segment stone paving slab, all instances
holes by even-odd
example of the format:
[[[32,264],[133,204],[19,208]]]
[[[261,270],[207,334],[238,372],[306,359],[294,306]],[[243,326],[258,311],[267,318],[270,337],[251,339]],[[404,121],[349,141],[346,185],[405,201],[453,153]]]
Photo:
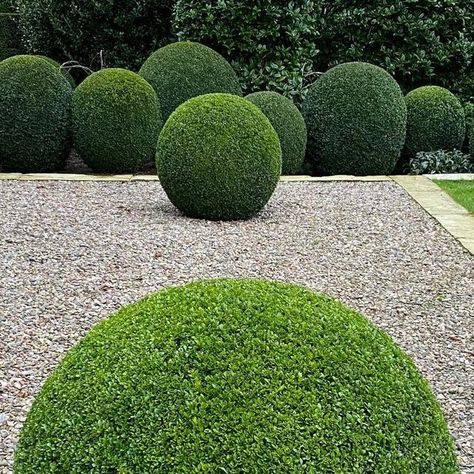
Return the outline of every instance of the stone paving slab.
[[[450,180],[454,181],[465,180],[474,180],[474,173],[458,173],[454,174],[437,174],[425,175],[428,179],[433,180],[445,180],[450,181]]]

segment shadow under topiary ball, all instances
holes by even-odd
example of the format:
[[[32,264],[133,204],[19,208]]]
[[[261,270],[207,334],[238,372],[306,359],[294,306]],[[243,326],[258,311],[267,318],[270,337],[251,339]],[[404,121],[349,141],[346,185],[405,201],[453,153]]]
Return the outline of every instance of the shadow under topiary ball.
[[[407,94],[405,98],[408,112],[407,133],[405,148],[405,155],[413,156],[420,152],[461,149],[465,136],[465,113],[459,100],[448,90],[438,86],[426,86],[414,90]]]
[[[148,163],[153,162],[158,138],[162,123],[159,101],[153,88],[138,74],[122,69],[105,69],[91,75],[76,88],[73,97],[74,142],[79,155],[90,168],[97,172],[106,173],[132,173],[140,170]]]
[[[367,63],[354,62],[342,64],[331,69],[312,85],[303,104],[303,112],[308,130],[308,151],[311,158],[319,162],[319,166],[325,174],[368,175],[382,175],[391,173],[401,154],[406,134],[406,106],[402,92],[396,81],[385,70]]]
[[[306,152],[307,134],[306,125],[303,116],[296,106],[293,101],[276,92],[261,91],[249,95],[245,98],[255,104],[266,116],[276,131],[279,137],[282,150],[282,174],[287,175],[293,175],[301,173]]]
[[[160,473],[164,472],[297,473],[459,474],[453,442],[440,408],[429,387],[412,362],[389,337],[362,316],[330,298],[293,285],[253,280],[210,280],[165,290],[124,308],[93,328],[65,357],[36,398],[22,430],[14,462],[15,474],[60,473]]]
[[[61,169],[70,150],[71,123],[70,119],[72,88],[63,75],[44,59],[35,56],[21,55],[12,57],[0,62],[0,163],[4,171],[15,172],[49,172]]]
[[[228,94],[209,94],[191,99],[179,107],[166,122],[159,139],[157,151],[157,169],[161,184],[172,203],[185,214],[191,217],[219,220],[249,219],[262,210],[272,196],[280,177],[282,164],[279,138],[269,121],[257,106],[242,98]]]
[[[194,97],[211,93],[228,93],[242,96],[242,91],[236,74],[229,63],[219,54],[210,48],[201,44],[192,42],[180,42],[168,45],[158,50],[149,57],[142,67],[139,73],[151,84],[157,93],[161,104],[163,116],[165,121],[177,107],[189,99]]]

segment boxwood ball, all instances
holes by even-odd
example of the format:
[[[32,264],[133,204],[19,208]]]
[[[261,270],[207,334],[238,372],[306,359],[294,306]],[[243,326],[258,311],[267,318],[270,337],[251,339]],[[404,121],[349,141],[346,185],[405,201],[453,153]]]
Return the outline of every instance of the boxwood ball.
[[[143,65],[139,73],[153,86],[160,100],[163,116],[165,121],[175,109],[190,98],[211,93],[229,93],[242,96],[242,90],[235,72],[229,63],[219,54],[210,48],[201,44],[193,42],[180,42],[171,44],[159,49],[149,57]]]
[[[406,106],[402,92],[396,81],[384,70],[371,64],[354,62],[342,64],[331,69],[312,85],[303,104],[303,113],[308,129],[308,150],[311,158],[319,162],[319,167],[325,174],[374,175],[388,174],[392,172],[401,154],[406,134]]]
[[[0,63],[0,164],[4,171],[15,172],[49,172],[57,170],[63,166],[70,149],[71,125],[71,105],[72,87],[60,72],[47,61],[35,56],[20,55],[11,57]]]
[[[162,291],[124,308],[93,328],[67,355],[46,382],[33,404],[22,430],[14,462],[15,474],[66,473],[299,473],[459,474],[454,447],[440,408],[429,387],[412,362],[389,337],[362,316],[330,298],[293,285],[252,280],[211,280]]]
[[[250,94],[245,98],[260,108],[267,117],[279,136],[282,150],[282,174],[287,175],[293,175],[301,173],[306,152],[307,136],[306,124],[302,115],[292,100],[278,93],[269,91],[263,91]]]
[[[267,118],[254,104],[238,96],[227,94],[209,94],[191,99],[182,105],[174,112],[166,123],[159,138],[157,152],[157,170],[162,185],[171,202],[187,216],[217,220],[249,219],[262,210],[271,197],[278,183],[282,165],[280,141],[277,134]]]
[[[159,102],[153,87],[137,74],[123,69],[105,69],[91,75],[76,88],[73,97],[74,140],[77,151],[86,164],[96,172],[107,173],[127,173],[139,171],[143,166],[154,161],[158,136],[162,126],[162,121]]]
[[[420,152],[461,149],[465,136],[465,113],[460,101],[448,90],[438,86],[426,86],[413,90],[405,96],[408,112],[407,133],[405,151],[408,156],[413,156]]]

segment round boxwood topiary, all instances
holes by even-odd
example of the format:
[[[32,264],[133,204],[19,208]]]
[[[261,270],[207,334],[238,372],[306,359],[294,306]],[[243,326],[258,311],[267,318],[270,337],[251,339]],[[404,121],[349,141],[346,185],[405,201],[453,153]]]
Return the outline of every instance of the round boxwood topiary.
[[[161,104],[163,116],[165,121],[176,108],[190,98],[211,93],[229,93],[242,96],[242,91],[235,72],[227,61],[215,51],[201,44],[192,42],[181,42],[168,45],[160,49],[150,56],[141,68],[140,73],[155,89]]]
[[[73,117],[75,146],[79,154],[86,164],[96,172],[109,173],[121,173],[138,171],[147,163],[153,162],[159,133],[162,126],[159,102],[153,88],[138,74],[122,69],[105,69],[91,75],[78,86],[73,96]]]
[[[26,172],[41,172],[54,171],[62,166],[70,149],[70,108],[72,92],[71,86],[63,76],[53,66],[43,59],[33,56],[20,55],[9,58],[0,63],[0,163],[5,171]]]
[[[282,150],[282,173],[286,175],[292,175],[300,173],[302,169],[306,151],[307,135],[306,125],[302,114],[291,100],[276,92],[265,91],[263,92],[257,92],[249,95],[245,98],[258,106],[267,117],[279,136]]]
[[[188,216],[216,220],[248,219],[260,212],[270,199],[278,183],[282,165],[280,144],[277,134],[264,114],[254,105],[245,99],[229,94],[209,94],[191,99],[182,105],[174,112],[166,123],[159,138],[157,152],[157,170],[163,188],[174,205]]]
[[[52,472],[81,472],[94,473],[113,472],[315,472],[409,474],[458,474],[453,443],[439,406],[430,389],[409,358],[386,335],[360,315],[329,298],[292,285],[252,280],[211,280],[165,290],[125,308],[94,328],[65,358],[46,383],[34,403],[22,430],[14,464],[16,474]]]
[[[426,86],[414,90],[407,94],[406,100],[408,115],[405,151],[407,155],[412,156],[419,152],[426,152],[431,151],[461,149],[465,135],[465,116],[463,108],[458,99],[448,90],[438,86]]]
[[[308,129],[308,150],[312,158],[320,161],[320,167],[327,174],[374,175],[391,173],[401,153],[406,134],[406,107],[400,87],[388,73],[379,67],[365,63],[347,63],[332,68],[311,86],[303,106],[303,111]]]

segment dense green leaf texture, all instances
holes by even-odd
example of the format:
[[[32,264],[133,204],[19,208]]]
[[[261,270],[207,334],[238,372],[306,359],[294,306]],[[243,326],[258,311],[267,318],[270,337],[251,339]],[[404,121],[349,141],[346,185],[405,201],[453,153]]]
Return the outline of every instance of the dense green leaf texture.
[[[237,76],[228,62],[220,55],[211,49],[198,43],[184,42],[171,44],[160,49],[151,55],[143,65],[139,74],[146,79],[154,88],[160,100],[163,116],[165,121],[176,108],[190,98],[210,93],[228,93],[242,96],[242,91]]]
[[[347,63],[335,67],[323,75],[310,89],[303,106],[303,111],[308,129],[308,150],[311,157],[318,162],[323,172],[329,174],[369,175],[386,174],[392,172],[401,152],[405,138],[407,114],[405,102],[400,88],[394,79],[383,69],[367,63]]]
[[[70,84],[73,89],[76,87],[76,83],[74,79],[68,70],[61,68],[61,64],[55,60],[43,55],[37,55],[37,56],[46,60],[47,61],[63,74],[66,79]]]
[[[92,75],[79,85],[73,96],[73,117],[75,146],[83,161],[96,172],[113,173],[135,172],[141,169],[145,164],[153,162],[159,133],[162,127],[162,122],[159,101],[153,88],[139,75],[123,69],[105,69]]]
[[[307,135],[306,125],[302,114],[291,100],[278,93],[274,92],[265,91],[263,92],[257,92],[249,95],[245,98],[258,106],[267,117],[278,134],[282,150],[282,174],[287,175],[292,175],[301,173],[302,168],[306,151]]]
[[[165,125],[159,139],[157,153],[157,168],[161,184],[173,204],[188,216],[217,220],[249,219],[262,210],[271,197],[279,180],[282,165],[281,150],[278,136],[269,121],[257,106],[242,98],[229,94],[209,94],[191,99],[179,107],[171,116]]]
[[[15,21],[16,17],[13,10],[10,5],[12,3],[8,0],[0,0],[0,61],[9,57],[20,54],[21,50],[20,39],[20,35]]]
[[[461,149],[465,135],[465,115],[464,110],[460,102],[449,90],[436,86],[425,86],[410,92],[406,97],[408,116],[406,144],[405,143],[406,154],[412,156],[419,152],[427,152],[431,151]]]
[[[0,163],[5,171],[26,172],[43,172],[56,170],[63,165],[70,148],[70,111],[72,88],[62,74],[46,60],[33,56],[15,56],[0,62]]]
[[[60,473],[235,473],[458,474],[453,442],[437,402],[412,362],[389,338],[360,315],[329,298],[292,285],[250,280],[213,280],[162,291],[122,310],[94,328],[67,356],[49,379],[36,399],[24,425],[15,458],[15,474]]]

